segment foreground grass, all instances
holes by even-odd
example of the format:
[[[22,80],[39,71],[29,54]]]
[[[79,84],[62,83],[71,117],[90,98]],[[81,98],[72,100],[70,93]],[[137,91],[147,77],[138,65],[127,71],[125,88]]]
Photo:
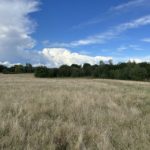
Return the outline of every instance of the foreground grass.
[[[0,75],[0,149],[3,150],[149,150],[150,146],[150,83],[118,81],[109,80],[83,79],[39,79],[35,78],[31,75]]]

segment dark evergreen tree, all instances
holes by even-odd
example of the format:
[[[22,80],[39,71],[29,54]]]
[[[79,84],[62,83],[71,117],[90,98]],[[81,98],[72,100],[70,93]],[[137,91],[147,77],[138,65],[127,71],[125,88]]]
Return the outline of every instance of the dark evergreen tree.
[[[2,65],[0,65],[0,73],[4,72],[2,71],[5,70],[8,68],[6,66]]]
[[[89,77],[92,75],[92,68],[90,64],[86,63],[84,63],[83,66],[83,70],[84,76]]]
[[[36,77],[49,77],[49,69],[47,67],[41,66],[39,68],[38,66],[35,70],[35,73],[34,73]]]
[[[71,67],[67,65],[64,65],[60,66],[60,67],[58,71],[58,77],[70,77],[71,75]]]

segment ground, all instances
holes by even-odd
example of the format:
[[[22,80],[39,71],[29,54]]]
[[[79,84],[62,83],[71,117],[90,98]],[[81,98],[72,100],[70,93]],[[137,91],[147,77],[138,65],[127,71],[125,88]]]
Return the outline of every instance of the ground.
[[[114,80],[92,79],[42,79],[36,78],[32,75],[4,75],[0,74],[0,149],[3,150],[149,150],[150,146],[150,83],[146,82],[118,81]]]

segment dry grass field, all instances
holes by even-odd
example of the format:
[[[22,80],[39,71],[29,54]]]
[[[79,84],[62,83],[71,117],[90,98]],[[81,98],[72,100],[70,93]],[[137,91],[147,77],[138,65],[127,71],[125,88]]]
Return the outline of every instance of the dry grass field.
[[[33,75],[4,75],[0,74],[0,149],[3,150],[150,150],[150,83],[126,81],[122,81],[94,79],[42,79],[34,78]]]

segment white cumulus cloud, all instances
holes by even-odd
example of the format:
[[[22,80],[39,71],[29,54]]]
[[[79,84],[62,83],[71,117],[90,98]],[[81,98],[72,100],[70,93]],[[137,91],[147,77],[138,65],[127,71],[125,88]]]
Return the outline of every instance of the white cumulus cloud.
[[[41,51],[23,51],[24,59],[25,60],[29,60],[26,62],[29,62],[35,66],[44,65],[48,66],[49,67],[58,67],[64,64],[70,65],[73,64],[77,64],[81,65],[85,63],[96,64],[98,64],[100,60],[107,62],[108,60],[112,59],[112,57],[96,56],[95,57],[93,56],[83,55],[78,53],[74,53],[67,49],[63,48],[46,48]],[[16,64],[21,64],[19,63],[12,63],[8,61],[0,61],[0,64],[7,65],[5,66],[10,66]]]
[[[63,48],[46,48],[40,53],[52,63],[50,65],[51,65],[55,66],[59,66],[63,64],[71,65],[72,64],[81,64],[86,63],[95,64],[99,63],[100,60],[107,61],[113,58],[111,57],[107,57],[99,56],[91,57],[93,56],[83,55],[78,53],[74,53],[67,49]],[[48,67],[49,65],[50,64],[48,64],[47,65]],[[50,63],[48,61],[47,63]]]
[[[28,15],[38,9],[38,2],[35,0],[0,0],[0,61],[6,61],[6,59],[12,62],[14,62],[18,61],[18,62],[22,61],[23,58],[24,60],[24,50],[27,49],[33,48],[33,47],[35,44],[35,40],[30,36],[31,34],[34,30],[35,23],[32,21],[31,20]]]
[[[99,62],[99,60],[103,60],[106,61],[112,57],[104,57],[98,56],[94,57],[85,55],[82,55],[78,53],[72,53],[71,50],[60,48],[46,48],[40,51],[34,51],[32,50],[36,43],[36,42],[31,36],[31,35],[34,31],[36,23],[29,17],[29,14],[38,10],[39,1],[37,0],[0,0],[0,64],[3,64],[8,66],[20,63],[23,64],[29,62],[27,63],[31,63],[34,65],[46,65],[50,67],[59,66],[63,64],[67,64],[70,65],[73,63],[82,64],[86,62],[89,63],[93,64]]]

